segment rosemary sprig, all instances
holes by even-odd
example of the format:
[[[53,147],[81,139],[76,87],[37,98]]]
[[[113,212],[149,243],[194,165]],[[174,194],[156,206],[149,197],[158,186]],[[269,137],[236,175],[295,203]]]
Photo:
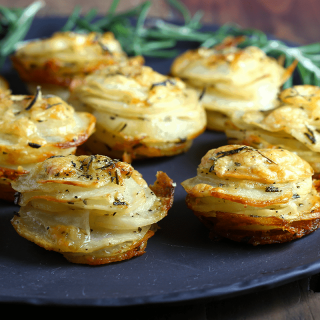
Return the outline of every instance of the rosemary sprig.
[[[96,11],[91,11],[85,16],[81,18],[79,6],[75,8],[67,23],[62,30],[72,30],[80,32],[97,31],[102,33],[110,30],[120,42],[125,52],[129,55],[140,55],[168,58],[176,56],[178,52],[175,48],[178,41],[189,41],[194,42],[203,47],[211,47],[220,43],[228,36],[246,36],[245,41],[238,45],[241,47],[252,46],[256,46],[263,50],[266,54],[276,57],[285,56],[285,66],[289,66],[294,60],[298,60],[297,69],[303,84],[309,84],[320,85],[320,43],[311,44],[299,47],[290,47],[283,42],[278,40],[269,40],[266,34],[261,31],[254,29],[243,29],[236,25],[226,24],[219,28],[217,31],[211,32],[202,31],[200,21],[203,13],[199,11],[192,17],[187,7],[177,0],[167,0],[168,4],[173,8],[178,11],[183,18],[183,23],[179,25],[158,19],[151,19],[147,20],[147,15],[151,5],[151,1],[147,1],[128,11],[120,13],[115,13],[119,0],[114,0],[105,16],[100,18],[95,15]],[[292,77],[284,84],[284,88],[292,86],[293,82]]]
[[[185,34],[186,40],[190,41],[190,35],[193,41],[198,41],[200,36],[204,37],[202,32],[194,32],[201,27],[200,22],[202,15],[200,11],[191,18],[189,10],[180,2],[176,0],[168,0],[168,3],[182,14],[184,18],[184,24],[179,26],[165,22],[159,19],[147,20],[147,16],[152,3],[151,1],[146,1],[134,8],[125,12],[119,13],[115,13],[119,0],[114,0],[105,16],[101,17],[90,15],[91,22],[88,18],[88,14],[81,18],[79,6],[73,11],[62,31],[88,32],[93,31],[102,32],[111,31],[120,42],[125,52],[130,55],[138,55],[164,57],[164,58],[177,56],[178,52],[175,48],[177,41],[183,40]],[[206,35],[203,40],[207,39]],[[191,36],[189,32],[193,32]]]
[[[9,8],[2,6],[0,6],[0,67],[2,67],[7,56],[15,50],[15,46],[19,41],[23,40],[29,29],[31,25],[33,19],[36,14],[45,4],[41,1],[36,1],[24,9],[16,8]]]

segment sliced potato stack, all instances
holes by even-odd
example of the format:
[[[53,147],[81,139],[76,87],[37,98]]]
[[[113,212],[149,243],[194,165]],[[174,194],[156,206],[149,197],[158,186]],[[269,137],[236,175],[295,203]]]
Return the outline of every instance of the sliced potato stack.
[[[106,66],[121,63],[136,64],[144,64],[144,59],[140,56],[129,58],[122,49],[120,43],[116,40],[111,32],[100,34],[93,32],[86,34],[67,32],[57,32],[52,37],[45,39],[41,39],[27,42],[20,47],[12,57],[13,66],[18,72],[22,80],[26,82],[30,92],[34,92],[37,85],[41,85],[44,94],[50,93],[56,94],[66,101],[69,95],[69,88],[71,81],[75,78],[81,78],[90,73]]]
[[[35,96],[15,95],[7,95],[0,100],[0,106],[0,199],[13,200],[14,191],[9,184],[20,175],[28,172],[35,164],[55,155],[66,155],[75,153],[78,146],[84,143],[93,132],[95,125],[95,118],[91,114],[84,112],[75,112],[73,108],[58,97],[50,95],[42,96],[40,89]]]
[[[207,128],[212,130],[225,131],[225,123],[234,112],[246,110],[267,110],[275,107],[278,93],[282,84],[286,81],[291,74],[296,64],[294,64],[286,70],[273,58],[268,56],[260,49],[256,47],[247,47],[243,49],[238,48],[236,45],[244,39],[241,37],[235,38],[229,37],[221,44],[213,48],[208,48],[202,47],[195,50],[190,50],[184,53],[175,59],[172,65],[171,70],[172,75],[179,77],[185,81],[188,86],[197,89],[199,94],[202,92],[203,96],[202,101],[207,113]]]
[[[172,156],[183,152],[189,149],[194,138],[201,134],[205,130],[206,122],[206,115],[195,90],[186,88],[184,83],[177,78],[170,78],[158,73],[146,66],[122,66],[115,65],[103,69],[85,78],[84,84],[75,87],[68,101],[78,110],[85,110],[93,113],[97,120],[97,129],[87,145],[93,153],[103,154],[117,158],[123,157],[129,163],[131,159],[147,157]]]
[[[199,166],[196,177],[186,180],[182,184],[188,194],[186,201],[189,208],[193,210],[195,214],[210,230],[210,237],[224,237],[237,241],[249,243],[255,245],[287,242],[305,235],[317,229],[320,225],[320,198],[316,189],[313,185],[312,178],[313,171],[310,165],[293,153],[282,149],[265,149],[257,150],[247,146],[239,145],[230,145],[211,150],[203,157]]]
[[[148,240],[157,229],[156,222],[165,217],[173,201],[174,184],[164,172],[157,172],[157,180],[154,185],[149,187],[140,174],[129,164],[100,155],[84,156],[70,156],[51,157],[42,163],[37,164],[29,174],[20,177],[12,184],[14,189],[18,191],[16,202],[21,206],[19,213],[12,219],[13,226],[20,235],[46,249],[61,252],[70,262],[94,265],[98,265],[128,259],[143,254]]]
[[[316,174],[320,174],[320,88],[316,86],[306,85],[301,85],[283,90],[279,96],[280,104],[278,108],[266,112],[256,111],[246,111],[234,116],[228,124],[228,128],[226,131],[230,143],[242,144],[249,145],[255,148],[283,148],[295,153],[308,162],[313,168]]]

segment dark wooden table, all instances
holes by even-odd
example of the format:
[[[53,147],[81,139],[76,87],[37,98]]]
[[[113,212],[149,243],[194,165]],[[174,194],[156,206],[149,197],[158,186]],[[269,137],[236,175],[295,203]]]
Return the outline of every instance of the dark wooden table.
[[[320,319],[320,274],[315,276],[303,279],[274,288],[222,300],[211,300],[187,302],[179,304],[166,304],[146,306],[114,308],[80,307],[72,308],[57,306],[37,306],[16,304],[0,303],[3,316],[7,310],[12,315],[32,315],[30,316],[41,315],[42,317],[67,315],[65,311],[72,311],[71,317],[82,315],[86,316],[85,311],[92,317],[103,317],[109,319],[120,319],[125,316],[129,319],[143,319],[176,320],[199,319],[266,320],[273,320],[284,319],[297,320]],[[222,24],[228,22],[237,23],[243,27],[249,27],[256,28],[280,38],[301,43],[310,43],[319,41],[320,20],[318,16],[320,9],[320,1],[314,0],[181,0],[194,13],[198,10],[204,10],[203,23]],[[77,3],[83,7],[83,13],[96,6],[101,14],[105,13],[112,0],[67,0],[46,0],[46,6],[38,15],[69,15]],[[166,18],[178,18],[177,13],[169,8],[164,0],[154,0],[150,15]],[[26,6],[32,2],[28,0],[1,0],[1,5],[10,6]],[[125,10],[144,2],[140,0],[121,0],[119,6],[119,10]]]

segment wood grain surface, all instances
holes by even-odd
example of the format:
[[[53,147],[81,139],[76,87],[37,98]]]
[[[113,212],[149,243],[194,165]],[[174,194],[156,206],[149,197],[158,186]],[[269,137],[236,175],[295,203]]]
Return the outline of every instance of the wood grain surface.
[[[319,17],[320,7],[320,0],[201,0],[181,0],[190,10],[193,15],[198,9],[204,12],[203,23],[216,24],[220,25],[229,22],[238,24],[245,28],[256,28],[280,38],[303,44],[320,41],[319,31],[320,27],[320,21]],[[46,5],[38,14],[42,16],[51,15],[63,16],[70,15],[75,5],[81,5],[83,14],[92,8],[97,8],[100,14],[106,13],[113,0],[45,0]],[[152,4],[149,15],[164,18],[180,18],[175,11],[170,8],[165,0],[151,0]],[[118,6],[118,11],[122,11],[127,10],[145,1],[143,0],[121,0]],[[1,5],[20,7],[26,6],[33,2],[29,0],[0,0]]]

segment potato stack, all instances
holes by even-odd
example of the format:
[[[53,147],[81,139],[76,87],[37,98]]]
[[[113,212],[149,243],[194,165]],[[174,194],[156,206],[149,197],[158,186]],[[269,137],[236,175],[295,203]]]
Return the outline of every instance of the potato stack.
[[[73,108],[58,97],[50,95],[42,95],[39,88],[35,96],[17,95],[11,95],[7,94],[2,97],[0,103],[0,198],[13,201],[14,191],[9,184],[19,176],[30,171],[35,164],[44,160],[49,157],[57,155],[66,155],[75,153],[78,146],[82,145],[94,131],[95,123],[95,118],[91,114],[84,112],[75,112]]]
[[[283,149],[264,149],[258,150],[248,146],[240,145],[230,145],[211,150],[203,157],[197,171],[197,176],[184,181],[182,185],[188,194],[186,200],[188,206],[194,213],[210,230],[210,237],[214,239],[218,237],[227,238],[235,241],[249,243],[255,245],[287,242],[301,237],[314,231],[320,226],[320,198],[314,185],[320,185],[316,180],[313,185],[312,177],[313,171],[309,164],[295,154]]]
[[[69,101],[77,110],[83,110],[91,112],[97,119],[96,132],[88,142],[87,146],[92,152],[106,155],[116,158],[122,158],[129,163],[132,159],[149,157],[170,156],[184,152],[189,149],[194,138],[201,134],[206,128],[206,114],[199,100],[199,96],[195,90],[186,88],[185,84],[178,78],[172,78],[159,74],[151,68],[146,66],[125,66],[113,65],[96,72],[86,77],[83,84],[76,86],[72,92]]]
[[[268,56],[260,48],[251,46],[243,49],[238,48],[237,44],[243,40],[243,37],[234,38],[229,36],[223,43],[213,48],[200,47],[199,49],[187,51],[175,59],[171,68],[171,74],[180,78],[186,82],[188,86],[194,88],[203,96],[202,101],[207,113],[207,128],[213,130],[224,131],[226,122],[232,114],[238,111],[249,110],[268,110],[274,108],[277,102],[277,96],[281,86],[290,76],[295,66],[296,62],[287,69],[283,68],[277,60]]]
[[[140,174],[129,164],[100,155],[84,156],[68,156],[52,157],[37,165],[26,175],[19,177],[12,185],[17,192],[16,203],[22,207],[12,220],[13,226],[20,235],[46,249],[61,252],[70,262],[94,265],[98,265],[128,259],[143,254],[148,240],[157,229],[156,222],[165,217],[173,201],[174,183],[164,172],[158,172],[155,184],[149,187]]]
[[[109,65],[120,64],[144,64],[144,59],[140,56],[129,58],[122,49],[120,44],[114,37],[113,33],[109,32],[102,34],[91,32],[87,34],[70,32],[58,32],[49,38],[30,41],[25,42],[15,53],[12,57],[12,62],[14,67],[18,72],[21,78],[27,85],[29,91],[33,93],[38,85],[41,85],[44,94],[49,93],[59,95],[62,99],[67,100],[69,96],[69,87],[72,81],[76,78],[80,81],[84,76],[104,67]]]
[[[300,85],[283,90],[279,96],[280,105],[276,108],[267,112],[257,111],[248,111],[240,113],[232,118],[226,131],[230,143],[242,144],[249,145],[255,148],[283,148],[295,153],[308,162],[313,168],[317,176],[320,172],[320,88],[316,86],[306,85]]]

